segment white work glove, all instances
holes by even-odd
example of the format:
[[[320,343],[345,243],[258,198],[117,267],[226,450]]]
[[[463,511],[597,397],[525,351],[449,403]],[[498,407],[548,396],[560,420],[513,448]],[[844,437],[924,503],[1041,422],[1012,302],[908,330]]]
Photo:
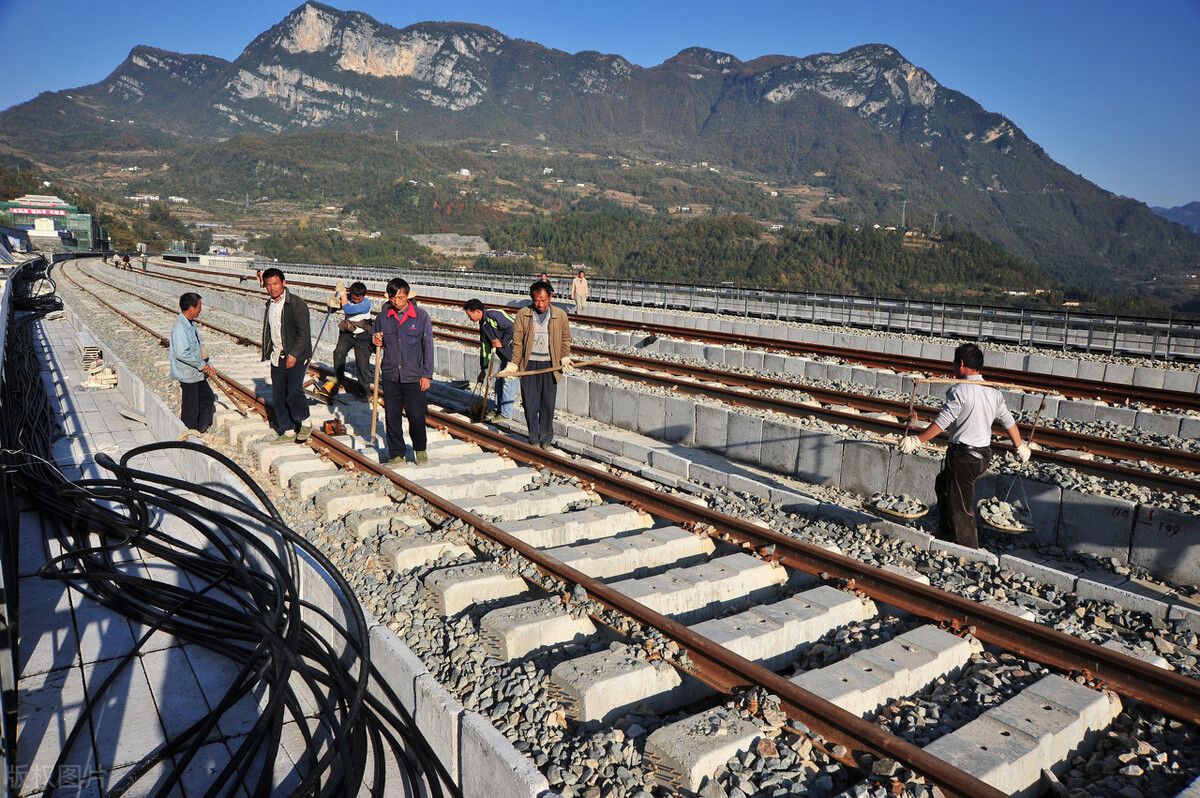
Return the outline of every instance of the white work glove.
[[[498,378],[507,378],[515,376],[518,371],[518,369],[514,362],[510,362],[499,372],[494,376]]]
[[[1023,442],[1016,450],[1017,456],[1019,460],[1022,464],[1026,463],[1031,459],[1032,451],[1036,448],[1040,448],[1033,444]]]
[[[901,439],[899,446],[900,450],[903,454],[912,454],[917,452],[920,448],[920,442],[917,436],[913,435],[908,435]]]
[[[564,374],[570,372],[574,367],[574,360],[570,356],[566,356],[561,359],[560,363],[562,370]]]

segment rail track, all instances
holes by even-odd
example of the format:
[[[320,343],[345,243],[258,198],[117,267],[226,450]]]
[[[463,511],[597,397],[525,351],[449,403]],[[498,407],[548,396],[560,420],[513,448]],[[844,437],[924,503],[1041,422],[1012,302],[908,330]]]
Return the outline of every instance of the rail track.
[[[496,700],[483,708],[521,740],[522,722],[545,742],[530,749],[544,755],[557,743],[579,750],[642,704],[655,709],[637,716],[656,729],[633,737],[644,776],[678,790],[696,790],[713,772],[674,744],[689,724],[722,723],[719,739],[751,749],[762,738],[809,740],[814,761],[839,762],[834,783],[847,786],[866,776],[874,762],[894,761],[952,796],[1008,795],[1015,787],[1001,778],[1029,768],[1007,760],[1029,736],[1041,757],[1033,772],[1036,786],[1042,767],[1063,769],[1085,737],[1099,736],[1118,712],[1137,713],[1150,706],[1190,725],[1200,722],[1200,682],[956,595],[830,551],[804,529],[776,529],[711,509],[690,497],[569,457],[526,445],[505,432],[467,422],[455,413],[430,411],[430,422],[446,436],[431,443],[432,469],[384,467],[362,442],[315,432],[308,445],[314,459],[342,470],[279,468],[281,453],[305,447],[264,442],[274,435],[227,415],[229,444],[254,457],[262,475],[305,498],[302,507],[322,509],[328,527],[350,535],[351,525],[392,576],[413,581],[424,612],[454,626],[458,646],[442,651],[446,666],[470,670],[460,649],[472,641],[487,648],[493,671],[532,672],[543,689],[538,702],[562,712],[562,723],[540,727],[520,719],[530,708]],[[1009,656],[1029,674],[1046,674],[1036,686],[945,734],[924,750],[888,733],[875,720],[938,680],[953,682],[973,657]],[[836,634],[847,620],[820,603],[843,606],[860,622],[904,613],[922,621],[876,651],[862,650],[858,659],[787,678],[778,665],[804,640],[788,623],[816,606],[810,640]],[[226,354],[224,374],[246,407],[265,418],[267,404],[246,383],[263,372],[256,353]],[[828,698],[830,683],[849,678],[839,667],[881,675],[865,709],[848,710]],[[412,605],[388,593],[358,597],[403,632],[416,613]],[[762,704],[751,711],[730,698],[777,695],[784,722]],[[175,314],[167,309],[155,322],[136,321],[163,342]],[[362,433],[361,407],[351,403],[340,409],[349,431]],[[722,646],[716,633],[731,623],[753,631]],[[595,767],[590,779],[614,790],[624,781]],[[615,697],[595,694],[601,675],[619,685]],[[931,638],[953,654],[924,661]],[[372,529],[360,510],[371,503],[381,513]],[[378,488],[380,478],[408,498],[397,501]],[[1061,752],[1050,754],[1049,737],[1062,738]],[[883,678],[884,663],[899,660],[901,667]],[[1052,715],[1055,733],[1037,738]],[[1006,713],[1019,729],[999,725]],[[767,628],[772,613],[782,635]],[[921,684],[902,684],[914,672]]]
[[[752,336],[727,331],[633,321],[616,318],[583,315],[572,317],[576,323],[615,330],[642,332],[687,340],[751,348],[792,355],[829,357],[869,367],[924,374],[928,377],[951,377],[949,366],[943,361],[906,355]],[[1073,398],[1098,399],[1116,405],[1138,404],[1163,409],[1200,411],[1200,394],[1196,393],[1078,378],[1002,368],[987,367],[990,379],[1026,386],[1033,392],[1054,393]],[[246,275],[173,265],[168,268],[186,273],[246,281]],[[333,286],[329,283],[297,278],[288,280],[295,287],[331,293]],[[441,305],[458,309],[462,304],[457,301],[422,296],[421,301],[428,305]],[[382,299],[381,292],[368,291],[369,297]]]
[[[589,369],[629,381],[669,389],[681,394],[718,399],[729,404],[759,408],[795,418],[814,418],[896,441],[908,428],[906,420],[911,410],[919,421],[930,422],[937,416],[938,408],[872,396],[674,362],[591,347],[577,345],[572,348],[585,358],[604,358],[612,364],[594,364]],[[1037,441],[1043,448],[1034,455],[1036,459],[1085,474],[1168,492],[1193,494],[1200,490],[1200,453],[1041,426],[1036,431]],[[479,345],[474,328],[435,320],[435,334],[443,340],[454,341],[469,347]],[[207,287],[259,297],[256,291],[210,282]],[[1021,434],[1029,440],[1034,425],[1020,423]],[[305,299],[314,310],[326,310],[326,306],[317,300]],[[328,289],[328,286],[289,281],[289,285]],[[993,446],[1006,451],[1012,448],[1008,443],[997,441]],[[790,394],[806,394],[811,400],[786,397]],[[257,339],[244,336],[243,343],[257,345]],[[1080,459],[1078,452],[1104,460]]]

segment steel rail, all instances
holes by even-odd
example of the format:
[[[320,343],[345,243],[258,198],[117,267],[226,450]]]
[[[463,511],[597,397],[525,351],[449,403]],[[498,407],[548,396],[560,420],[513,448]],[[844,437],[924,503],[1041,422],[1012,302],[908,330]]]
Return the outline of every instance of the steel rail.
[[[789,391],[805,393],[824,403],[848,406],[865,412],[884,413],[906,420],[910,407],[905,402],[737,373],[721,371],[588,347],[572,346],[574,350],[588,357],[601,357],[633,367],[687,377],[704,383],[703,392],[674,380],[665,380],[604,365],[589,366],[593,370],[632,380],[639,380],[689,393],[721,393],[723,401],[793,414],[818,415],[824,412],[838,412],[786,400],[725,390],[710,384],[716,381],[759,391]],[[1096,456],[1120,460],[1145,460],[1162,466],[1200,474],[1200,454],[1044,427],[1038,430],[1041,442],[1055,448],[1082,451]],[[907,424],[880,419],[882,428],[864,421],[852,423],[885,435],[903,429]],[[917,405],[912,408],[922,421],[933,421],[941,408]],[[469,327],[440,322],[436,326],[464,331],[464,337],[451,338],[465,344],[478,343],[478,339],[465,337]],[[835,423],[847,423],[846,418],[859,419],[855,414],[838,413]],[[1033,425],[1019,422],[1018,427],[1027,438]],[[1078,460],[1068,456],[1055,460],[1061,464]],[[1168,484],[1189,487],[1188,483],[1167,480]],[[997,434],[1004,431],[997,424],[993,429]],[[1001,443],[1001,448],[1010,449],[1009,443]],[[1192,483],[1191,489],[1200,488],[1200,484]]]
[[[928,358],[862,350],[815,343],[802,343],[764,337],[599,316],[572,315],[578,323],[627,331],[645,331],[681,339],[734,345],[795,354],[813,354],[832,357],[866,366],[944,376],[950,376],[950,365],[944,361]],[[1099,398],[1119,404],[1140,403],[1162,408],[1200,410],[1200,393],[1132,385],[1117,385],[1107,382],[1002,368],[987,368],[988,373],[1003,381],[1025,384],[1033,391],[1057,393],[1074,398]],[[421,296],[421,302],[460,308],[460,301]],[[292,285],[320,290],[332,290],[332,286],[321,283],[289,280]],[[171,267],[190,272],[229,277],[227,273],[175,266]],[[369,291],[368,296],[381,297],[382,293]]]
[[[709,373],[676,364],[667,364],[677,370],[663,369],[680,376],[696,371],[710,383],[693,385],[640,371],[632,372],[599,365],[588,366],[626,379],[655,385],[691,395],[720,398],[728,403],[752,406],[801,417],[808,416],[882,435],[896,434],[904,430],[905,424],[785,400],[759,396],[711,384],[711,380],[728,376],[720,372]],[[1046,450],[1035,451],[1034,457],[1073,470],[1102,478],[1119,480],[1161,491],[1176,491],[1193,494],[1200,494],[1200,482],[1171,474],[1161,474],[1111,463],[1088,461]],[[1162,458],[1182,463],[1192,463],[1183,452],[1171,459],[1171,451],[1135,444],[1112,443],[1093,436],[1079,436],[1071,441],[1078,448],[1100,456],[1109,456],[1119,459],[1134,459],[1129,454],[1154,462]],[[660,368],[662,361],[580,347],[579,351],[615,359],[632,358],[644,368]],[[109,303],[92,294],[95,299],[143,330],[155,335],[153,330]],[[257,345],[255,339],[203,322],[208,326],[248,345]],[[831,392],[841,403],[850,405],[856,395]],[[774,388],[809,392],[807,387],[780,383]],[[477,339],[441,335],[465,344],[478,343]],[[1062,440],[1042,429],[1042,439]],[[1006,451],[1014,447],[997,441],[994,446]],[[310,363],[310,371],[320,374],[324,373],[318,366]],[[123,290],[89,274],[91,278],[118,290]],[[141,301],[160,307],[164,306],[139,297]],[[468,329],[456,326],[439,322],[439,326]],[[1171,467],[1182,467],[1172,462],[1166,462]],[[315,300],[304,300],[311,304],[321,304]],[[86,291],[67,275],[69,281]],[[1022,431],[1028,433],[1027,424]]]
[[[862,771],[863,755],[894,759],[940,787],[946,794],[963,798],[1002,798],[1002,792],[875,725],[802,688],[770,670],[744,658],[703,637],[682,624],[647,607],[500,529],[494,524],[462,508],[363,455],[316,428],[306,445],[341,467],[388,479],[398,488],[421,499],[450,518],[460,519],[482,536],[522,555],[543,573],[569,584],[578,584],[599,603],[659,631],[686,649],[694,665],[688,673],[726,696],[755,685],[777,695],[785,713],[832,743],[844,746],[847,752],[839,757],[827,747],[821,749],[851,769]],[[569,460],[483,429],[491,447],[508,457],[527,464],[557,470]],[[431,409],[430,414],[445,428],[464,429],[473,434],[462,436],[477,441],[482,429]],[[265,418],[267,406],[250,389],[229,380],[230,386]],[[593,479],[603,473],[589,469],[585,475]]]
[[[729,344],[795,354],[812,354],[834,357],[872,367],[922,372],[929,375],[951,376],[950,364],[944,361],[924,357],[865,351],[844,347],[812,343],[802,343],[763,337],[601,317],[579,317],[579,322],[625,330],[645,331],[686,340]],[[1038,391],[1057,393],[1075,398],[1100,398],[1120,404],[1143,403],[1157,407],[1200,410],[1200,395],[1190,392],[1131,385],[1118,385],[1100,381],[1012,369],[990,367],[986,370],[998,380],[1025,384]]]
[[[1176,717],[1192,723],[1200,722],[1200,682],[961,597],[874,567],[742,519],[736,518],[636,483],[564,456],[546,455],[556,471],[576,477],[601,494],[618,501],[634,503],[650,513],[676,523],[694,526],[698,522],[736,533],[737,537],[758,547],[760,553],[774,545],[774,551],[765,557],[825,579],[843,579],[874,599],[960,629],[971,627],[980,639],[1026,657],[1102,681],[1120,693],[1140,700]],[[512,449],[513,442],[499,434],[438,411],[430,411],[431,418],[462,436]]]
[[[968,798],[998,798],[1005,794],[875,725],[804,689],[764,667],[746,659],[697,634],[684,625],[645,606],[504,531],[497,526],[461,508],[391,470],[361,458],[359,454],[324,433],[313,432],[314,445],[355,463],[355,467],[377,476],[385,476],[404,491],[417,496],[448,516],[462,520],[483,536],[522,555],[545,574],[569,584],[580,584],[592,599],[666,635],[688,651],[695,667],[687,672],[725,695],[745,687],[758,686],[778,696],[785,712],[831,742],[845,746],[846,754],[837,757],[829,748],[824,751],[853,770],[862,770],[863,755],[895,759],[943,789],[946,794]],[[566,459],[518,442],[492,434],[492,443],[508,456],[525,463],[558,469]],[[443,426],[479,432],[479,428],[437,411],[430,411]],[[589,477],[600,474],[589,469]]]
[[[584,347],[572,347],[578,353],[621,361],[633,358],[638,370],[633,371],[610,365],[592,364],[586,368],[631,381],[652,385],[688,395],[719,399],[729,404],[755,407],[797,417],[811,417],[880,435],[903,435],[908,424],[748,392],[715,384],[717,380],[730,380],[729,374],[673,364],[663,364],[659,361]],[[1200,493],[1200,480],[1139,469],[1117,463],[1095,462],[1045,449],[1034,452],[1034,458],[1076,471],[1168,492]],[[1066,448],[1079,449],[1121,460],[1142,459],[1168,466],[1200,473],[1200,456],[1131,443],[1127,444],[1074,433],[1055,435],[1044,428],[1039,431],[1042,441],[1048,439]],[[688,376],[705,380],[704,384],[687,382],[654,374],[642,369],[652,369],[676,376]],[[825,391],[840,403],[853,407],[857,395]],[[771,389],[809,392],[807,387],[785,383],[771,383]],[[437,333],[441,338],[471,344],[468,338]],[[1005,452],[1016,449],[1010,443],[997,441],[992,444]],[[1023,434],[1028,435],[1033,425],[1017,424]],[[931,421],[936,412],[930,411],[928,417]],[[908,408],[901,403],[892,402],[898,407]]]
[[[828,579],[837,578],[872,598],[963,629],[971,625],[975,637],[1045,663],[1102,680],[1118,691],[1190,722],[1200,721],[1200,683],[964,599],[837,555],[760,526],[618,478],[605,471],[518,442],[435,409],[428,412],[433,422],[526,463],[547,466],[580,479],[611,499],[636,503],[650,513],[689,526],[700,520],[758,546],[776,546],[767,559]],[[779,695],[784,711],[830,741],[846,746],[846,754],[836,759],[857,770],[863,754],[895,759],[952,795],[968,797],[998,796],[1002,793],[878,727],[801,688],[773,672],[735,654],[510,535],[490,523],[370,460],[319,430],[313,432],[309,446],[339,464],[389,479],[404,491],[417,496],[448,516],[462,519],[483,535],[523,555],[549,576],[582,586],[593,599],[667,635],[687,650],[695,666],[694,675],[725,694],[752,684]],[[258,412],[266,418],[266,404],[254,392],[230,380],[225,380]]]
[[[524,556],[543,573],[568,583],[580,585],[592,599],[668,636],[688,651],[694,666],[689,673],[723,694],[732,694],[738,689],[756,685],[778,696],[785,713],[846,750],[845,755],[833,757],[851,769],[862,771],[863,755],[897,760],[953,796],[964,798],[1001,798],[1003,793],[876,726],[807,691],[762,666],[745,659],[700,636],[682,624],[652,610],[524,542],[393,471],[371,461],[320,430],[314,429],[306,445],[341,466],[388,479],[408,494],[418,496],[445,515],[462,520],[481,535]],[[496,448],[519,461],[535,465],[560,467],[568,460],[525,445],[495,434],[490,448]],[[266,420],[267,404],[249,389],[219,373],[219,376]],[[457,426],[454,417],[432,410],[428,415],[446,428]],[[588,468],[584,478],[595,482],[601,473]],[[142,324],[137,325],[163,342],[167,339]],[[472,439],[481,434],[480,428],[467,427]]]

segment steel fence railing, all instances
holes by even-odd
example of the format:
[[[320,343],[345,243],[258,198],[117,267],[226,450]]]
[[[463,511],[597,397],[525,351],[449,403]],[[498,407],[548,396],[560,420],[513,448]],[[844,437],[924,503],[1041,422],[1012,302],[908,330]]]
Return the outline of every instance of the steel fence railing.
[[[897,298],[818,294],[728,285],[676,284],[593,277],[589,279],[591,305],[616,305],[735,316],[742,318],[798,322],[868,330],[1037,347],[1095,354],[1143,356],[1153,359],[1200,359],[1200,325],[1180,320],[1097,315],[1068,310],[1026,309]],[[354,265],[338,266],[318,264],[266,262],[285,270],[335,278],[385,280],[402,272],[411,283],[427,286],[525,296],[533,276],[526,274]],[[568,297],[563,285],[571,276],[559,275],[551,278],[561,299]],[[250,264],[251,269],[264,267],[263,260]]]

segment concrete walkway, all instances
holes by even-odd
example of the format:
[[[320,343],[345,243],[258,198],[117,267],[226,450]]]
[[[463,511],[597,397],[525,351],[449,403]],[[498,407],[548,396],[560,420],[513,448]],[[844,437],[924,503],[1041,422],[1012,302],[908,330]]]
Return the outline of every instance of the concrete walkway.
[[[37,796],[54,780],[60,785],[59,795],[100,796],[172,736],[209,714],[234,677],[232,662],[196,645],[185,645],[163,632],[154,634],[118,676],[86,723],[79,740],[56,766],[65,744],[87,703],[148,630],[105,608],[61,582],[40,577],[37,570],[48,559],[47,532],[39,515],[27,506],[20,515],[20,605],[17,668],[18,690],[18,738],[13,795]],[[130,400],[117,389],[95,390],[81,387],[87,376],[81,366],[75,331],[67,319],[40,322],[37,338],[42,345],[43,378],[66,434],[53,444],[53,459],[68,480],[107,476],[94,460],[102,451],[116,458],[133,447],[157,440],[145,424],[128,416]],[[219,728],[213,732],[171,795],[196,796],[208,789],[259,716],[258,708],[252,700],[223,713]],[[130,550],[129,570],[165,583],[180,579],[179,572],[162,561],[155,561]],[[164,475],[184,477],[171,457],[157,452],[134,461],[135,466]],[[286,755],[276,767],[275,782],[281,793],[297,785],[297,775]],[[169,517],[162,521],[164,531],[181,539],[199,542],[197,533],[183,522]],[[148,794],[167,771],[159,765],[128,794]],[[304,742],[291,723],[291,735],[284,732],[283,750],[302,751]]]

